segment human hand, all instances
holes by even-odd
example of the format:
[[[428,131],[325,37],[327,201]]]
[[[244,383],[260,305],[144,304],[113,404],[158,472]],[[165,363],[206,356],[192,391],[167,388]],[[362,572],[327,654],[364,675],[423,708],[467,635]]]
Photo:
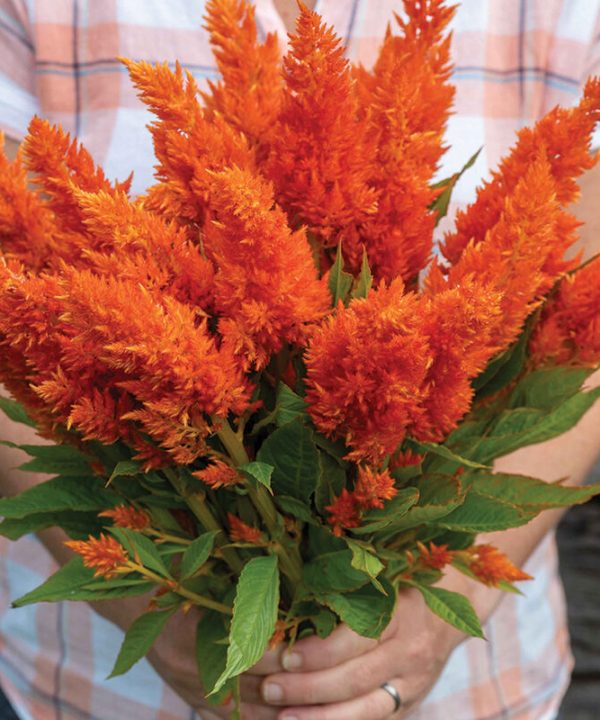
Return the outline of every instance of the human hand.
[[[281,660],[288,672],[276,672],[265,679],[261,687],[263,697],[274,706],[281,707],[276,720],[383,720],[387,718],[404,718],[427,694],[440,674],[452,649],[465,637],[428,610],[418,590],[408,589],[400,591],[394,618],[379,641],[361,637],[345,626],[338,627],[325,641],[315,637],[305,638],[297,643],[290,654],[283,654]],[[402,699],[402,708],[394,714],[394,699],[380,687],[387,682],[394,686]]]

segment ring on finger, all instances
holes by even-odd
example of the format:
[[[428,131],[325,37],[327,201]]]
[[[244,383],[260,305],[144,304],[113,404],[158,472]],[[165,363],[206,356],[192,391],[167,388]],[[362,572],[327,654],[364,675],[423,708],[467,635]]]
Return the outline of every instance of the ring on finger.
[[[400,695],[397,689],[389,682],[385,682],[379,687],[383,690],[390,695],[394,702],[394,708],[393,713],[398,711],[402,705],[402,700]]]

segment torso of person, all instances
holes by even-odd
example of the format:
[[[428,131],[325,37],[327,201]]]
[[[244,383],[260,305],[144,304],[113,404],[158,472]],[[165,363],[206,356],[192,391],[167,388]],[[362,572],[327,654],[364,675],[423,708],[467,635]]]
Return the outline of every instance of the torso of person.
[[[77,134],[110,177],[124,178],[134,169],[134,192],[142,192],[152,181],[153,156],[150,135],[145,126],[151,118],[138,100],[118,57],[182,63],[201,84],[218,76],[202,24],[203,0],[0,0],[0,129],[19,140],[35,112]],[[555,104],[575,103],[585,76],[598,67],[600,0],[463,0],[452,23],[453,80],[457,89],[454,112],[447,128],[448,149],[440,169],[441,178],[458,170],[478,148],[483,147],[475,165],[457,186],[454,198],[459,205],[471,201],[477,185],[512,143],[516,129],[534,121]],[[21,717],[34,719],[91,720],[181,720],[195,717],[143,660],[127,676],[106,681],[123,636],[84,604],[58,603],[10,610],[10,601],[32,589],[57,568],[35,536],[13,542],[0,538],[0,679]],[[410,720],[539,720],[552,718],[568,681],[571,661],[553,537],[546,538],[525,567],[536,579],[524,588],[524,596],[507,595],[484,629],[488,641],[468,640],[457,648],[432,692]],[[339,34],[351,60],[371,66],[388,23],[402,4],[396,0],[307,0]],[[295,0],[255,0],[259,36],[276,31],[283,46],[298,10]]]

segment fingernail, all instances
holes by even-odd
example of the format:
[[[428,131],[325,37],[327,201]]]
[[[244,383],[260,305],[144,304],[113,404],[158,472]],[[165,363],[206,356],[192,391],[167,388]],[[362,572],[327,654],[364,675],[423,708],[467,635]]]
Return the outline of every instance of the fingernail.
[[[281,720],[298,720],[297,716],[287,715],[283,715],[285,716],[282,716]]]
[[[282,687],[278,685],[273,683],[269,683],[264,686],[263,690],[263,694],[265,701],[270,702],[277,702],[283,700],[283,692]]]
[[[302,657],[299,653],[291,652],[293,653],[287,653],[282,656],[282,664],[285,670],[295,670],[301,667],[303,662]],[[289,720],[296,720],[298,719],[292,718]]]

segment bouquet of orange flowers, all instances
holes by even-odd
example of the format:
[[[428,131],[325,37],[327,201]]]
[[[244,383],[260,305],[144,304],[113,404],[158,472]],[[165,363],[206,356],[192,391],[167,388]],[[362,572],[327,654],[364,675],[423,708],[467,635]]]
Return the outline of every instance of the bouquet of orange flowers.
[[[467,598],[435,586],[447,564],[486,584],[514,590],[513,582],[528,578],[494,547],[477,543],[477,533],[521,526],[545,509],[583,502],[599,490],[492,472],[493,459],[566,432],[600,396],[582,385],[600,361],[600,257],[584,264],[565,255],[577,238],[577,221],[564,209],[577,195],[576,177],[594,165],[589,139],[600,114],[600,79],[590,80],[578,107],[553,110],[532,129],[522,130],[512,151],[444,238],[441,258],[432,259],[432,235],[461,173],[434,184],[453,95],[446,28],[453,11],[440,0],[405,0],[406,19],[387,33],[372,71],[346,62],[340,41],[316,13],[303,9],[283,62],[274,35],[258,43],[253,8],[243,0],[209,0],[206,20],[222,80],[202,92],[180,67],[124,61],[141,97],[157,118],[150,126],[157,160],[156,182],[142,198],[129,198],[128,181],[111,184],[83,147],[43,120],[34,119],[17,160],[0,159],[0,380],[15,399],[0,401],[11,419],[30,424],[55,444],[22,447],[32,456],[23,469],[56,475],[19,496],[0,499],[0,532],[11,539],[52,525],[65,529],[76,556],[44,584],[16,602],[118,598],[156,591],[149,609],[129,630],[112,674],[122,673],[146,653],[172,613],[198,606],[199,668],[204,690],[218,702],[235,687],[236,678],[259,659],[269,644],[312,632],[324,637],[341,621],[368,638],[379,636],[392,616],[398,587],[416,587],[431,610],[468,634],[483,634]]]

